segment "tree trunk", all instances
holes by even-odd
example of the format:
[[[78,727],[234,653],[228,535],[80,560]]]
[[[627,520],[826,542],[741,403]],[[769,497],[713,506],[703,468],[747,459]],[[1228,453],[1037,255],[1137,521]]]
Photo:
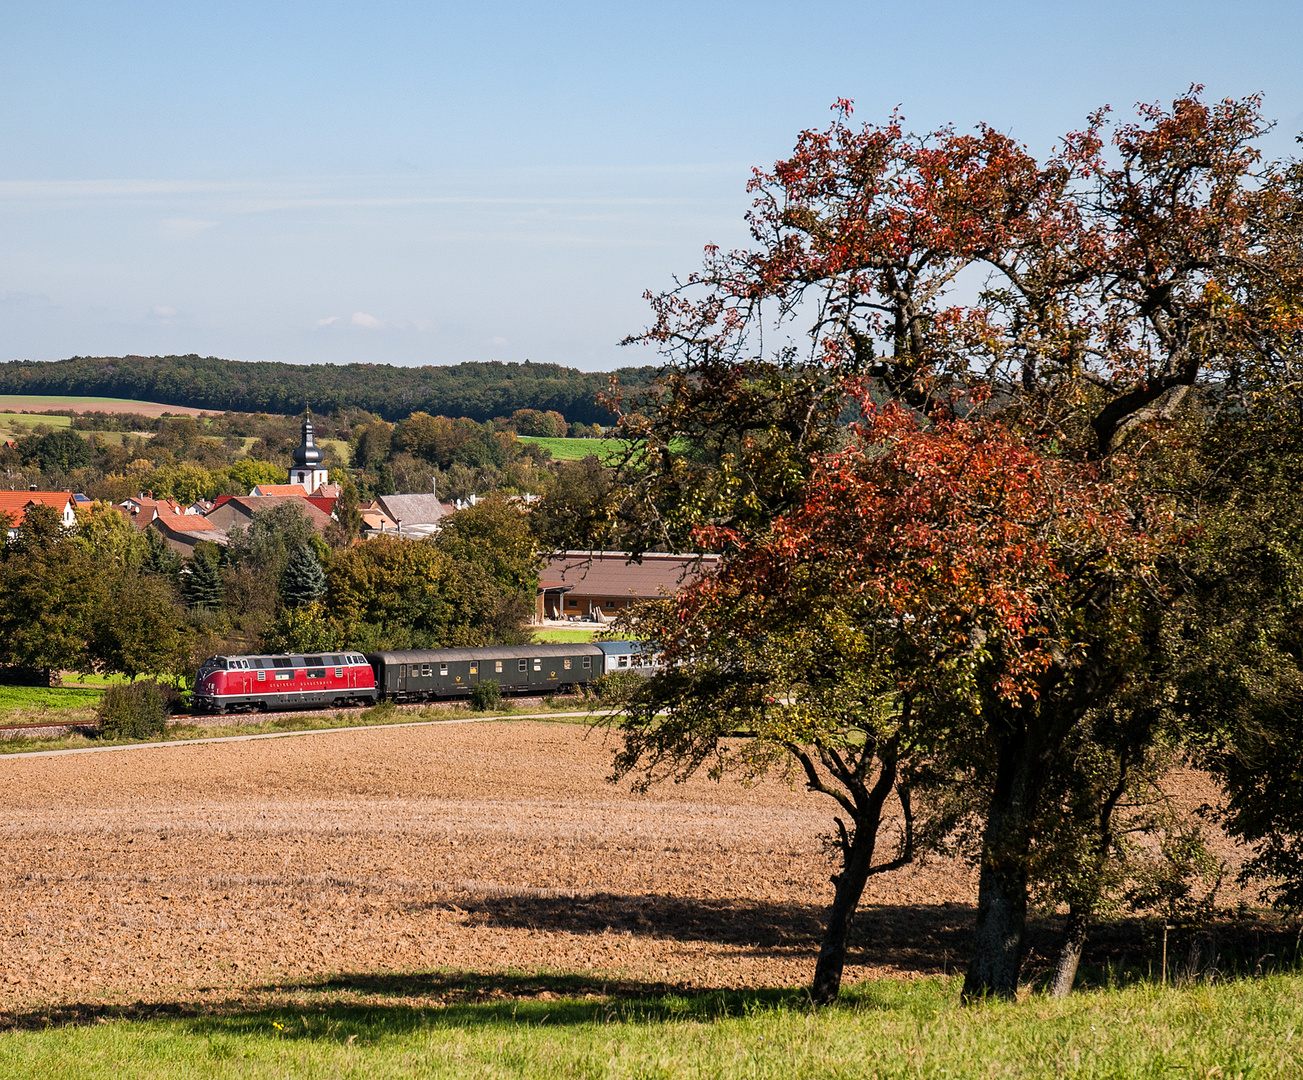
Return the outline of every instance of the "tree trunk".
[[[984,836],[973,957],[966,976],[961,998],[966,1002],[991,997],[1014,998],[1022,961],[1027,908],[1027,853],[1030,823],[1033,815],[1031,778],[1034,757],[1025,731],[1019,726],[999,738],[997,766],[993,795]]]
[[[870,872],[874,844],[872,839],[862,843],[860,837],[863,831],[857,828],[856,838],[841,873],[834,877],[835,889],[833,902],[829,911],[825,933],[817,962],[811,990],[812,999],[817,1004],[829,1004],[837,998],[843,973],[850,929]]]
[[[1067,922],[1064,929],[1059,955],[1050,989],[1050,996],[1054,998],[1064,998],[1071,994],[1079,964],[1084,950],[1088,925],[1087,911],[1075,904],[1070,906]]]

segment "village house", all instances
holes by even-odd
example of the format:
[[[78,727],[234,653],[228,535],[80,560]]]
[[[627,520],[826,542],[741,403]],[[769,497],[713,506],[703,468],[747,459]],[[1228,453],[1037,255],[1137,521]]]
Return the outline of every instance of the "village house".
[[[301,505],[310,522],[318,532],[323,532],[330,522],[334,504],[334,499],[321,499],[300,494],[284,496],[280,495],[258,496],[220,496],[211,511],[204,517],[225,534],[237,526],[247,528],[254,514],[259,510],[291,502]]]
[[[34,504],[50,506],[60,512],[62,525],[67,529],[76,526],[75,501],[73,492],[27,491],[0,491],[0,511],[6,515],[9,521],[8,537],[15,538],[22,526],[28,507]]]
[[[430,535],[438,530],[440,520],[445,514],[445,508],[434,493],[378,496],[376,500],[377,507],[392,524],[392,529],[401,535],[417,538]]]
[[[227,542],[227,533],[202,515],[179,513],[163,513],[153,518],[147,526],[157,531],[174,551],[188,558],[193,556],[196,544],[203,540],[223,545]]]

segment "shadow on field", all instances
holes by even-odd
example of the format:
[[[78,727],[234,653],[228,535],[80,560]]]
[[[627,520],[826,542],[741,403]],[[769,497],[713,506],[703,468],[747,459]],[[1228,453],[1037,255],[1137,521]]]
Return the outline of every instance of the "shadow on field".
[[[289,1039],[322,1038],[345,1042],[401,1034],[429,1026],[451,1027],[514,1024],[537,1026],[624,1022],[708,1021],[778,1008],[809,1008],[808,994],[797,989],[682,989],[665,983],[604,979],[562,974],[435,972],[427,973],[362,973],[319,979],[286,981],[250,988],[246,995],[221,1001],[144,1003],[118,1006],[67,1004],[30,1011],[0,1014],[0,1030],[32,1030],[120,1022],[182,1020],[191,1035],[262,1035]]]
[[[467,913],[469,923],[492,927],[596,936],[622,935],[676,941],[709,941],[755,956],[809,954],[812,964],[825,928],[825,906],[656,895],[597,894],[589,897],[565,898],[510,895],[458,898],[458,906]],[[966,960],[974,913],[971,904],[933,905],[865,905],[857,915],[852,932],[849,962],[915,973],[944,973]]]
[[[806,1009],[810,1004],[804,988],[728,989],[589,973],[424,971],[369,971],[284,979],[240,988],[214,987],[175,992],[169,1000],[118,1005],[65,1002],[0,1013],[0,1030],[42,1030],[50,1027],[169,1019],[183,1021],[191,1033],[210,1036],[256,1034],[289,1039],[373,1039],[430,1026],[479,1026],[495,1024],[561,1025],[629,1021],[708,1020],[780,1007]],[[581,899],[507,896],[458,899],[469,920],[488,926],[593,935],[594,943],[631,935],[728,944],[740,951],[805,957],[812,972],[823,924],[823,909],[809,906],[652,896],[599,895]],[[1191,926],[1167,926],[1168,979],[1179,984],[1253,978],[1275,971],[1300,969],[1303,926],[1263,914],[1241,911]],[[970,905],[867,905],[857,916],[847,963],[905,975],[957,975],[965,969],[974,912]],[[1103,923],[1092,932],[1077,983],[1082,990],[1159,981],[1163,920],[1132,918]],[[1029,924],[1023,978],[1034,992],[1045,990],[1058,942],[1059,919],[1036,919]],[[847,999],[856,1008],[893,1008],[903,983],[889,977],[855,984],[850,974]],[[952,984],[935,984],[948,1000]]]

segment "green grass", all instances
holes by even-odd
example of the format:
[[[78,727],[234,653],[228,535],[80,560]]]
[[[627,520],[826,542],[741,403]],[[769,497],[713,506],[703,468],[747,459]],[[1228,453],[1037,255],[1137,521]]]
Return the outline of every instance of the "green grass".
[[[535,631],[533,635],[533,641],[541,643],[587,643],[592,642],[597,630],[546,629]]]
[[[570,438],[551,438],[527,436],[520,436],[521,440],[535,443],[548,449],[555,460],[580,460],[594,454],[601,462],[606,463],[621,451],[624,445],[620,440],[612,439]]]
[[[10,437],[19,437],[29,433],[35,427],[42,424],[52,428],[71,427],[71,418],[66,416],[36,414],[0,413],[0,433]]]
[[[338,459],[344,466],[348,466],[351,460],[351,449],[350,445],[346,440],[336,439],[316,439],[317,445],[333,449]]]
[[[777,1078],[945,1078],[1298,1077],[1303,1071],[1303,979],[1292,975],[1180,990],[1146,986],[1082,993],[1062,1002],[1037,997],[1021,1003],[960,1007],[956,979],[861,983],[832,1008],[812,1010],[798,990],[662,993],[648,986],[613,995],[593,979],[550,974],[486,976],[437,973],[428,975],[354,977],[273,988],[268,1005],[220,1005],[211,1013],[149,1018],[150,1006],[68,1012],[38,1007],[12,1018],[23,1028],[0,1035],[0,1073],[9,1077],[77,1078],[392,1077]]]
[[[142,742],[173,742],[197,739],[329,730],[352,727],[494,717],[510,722],[514,716],[523,719],[540,713],[585,711],[585,716],[547,718],[547,722],[591,723],[586,711],[594,704],[590,699],[552,697],[540,704],[505,701],[495,709],[477,712],[463,704],[400,708],[384,704],[358,712],[319,712],[233,715],[227,718],[209,718],[201,724],[182,717],[170,723],[157,739],[102,739],[77,733],[61,736],[0,738],[0,755],[57,750],[129,745]],[[0,698],[0,723],[93,724],[100,691],[50,689],[44,694],[87,694],[83,700],[52,698],[50,705],[17,701],[7,709]]]
[[[17,711],[43,710],[57,712],[70,709],[81,709],[98,703],[102,690],[93,688],[67,687],[32,687],[0,685],[0,722],[11,723],[40,722],[36,720],[11,720],[5,714]]]

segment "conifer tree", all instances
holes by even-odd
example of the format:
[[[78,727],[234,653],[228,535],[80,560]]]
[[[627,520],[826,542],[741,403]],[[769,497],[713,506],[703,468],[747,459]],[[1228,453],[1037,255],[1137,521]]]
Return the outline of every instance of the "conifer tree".
[[[320,564],[310,545],[301,544],[292,551],[282,583],[282,595],[287,607],[298,607],[318,601],[326,591],[326,579]]]
[[[204,609],[214,609],[221,606],[224,598],[224,588],[221,576],[218,557],[210,551],[198,547],[188,566],[188,571],[182,578],[182,592],[187,602],[193,607]]]

